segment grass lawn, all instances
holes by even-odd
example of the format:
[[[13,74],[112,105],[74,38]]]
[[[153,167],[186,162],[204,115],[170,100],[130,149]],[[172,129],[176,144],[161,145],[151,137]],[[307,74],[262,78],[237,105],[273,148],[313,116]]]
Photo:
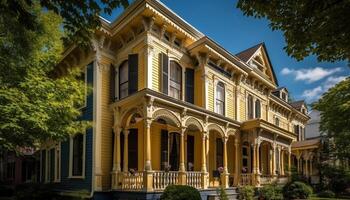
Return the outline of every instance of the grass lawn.
[[[309,199],[314,200],[345,200],[350,198],[336,198],[338,197],[332,198],[325,198],[317,197],[316,195],[312,195]]]

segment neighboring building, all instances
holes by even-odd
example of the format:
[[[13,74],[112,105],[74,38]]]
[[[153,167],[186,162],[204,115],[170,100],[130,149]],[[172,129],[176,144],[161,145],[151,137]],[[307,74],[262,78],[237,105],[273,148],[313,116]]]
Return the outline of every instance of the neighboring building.
[[[37,182],[38,180],[39,167],[40,163],[37,156],[32,148],[21,148],[18,153],[5,151],[0,149],[0,185],[12,186],[13,187],[20,184]]]
[[[322,147],[322,142],[321,133],[319,129],[320,123],[320,112],[316,110],[312,110],[309,114],[311,118],[305,127],[304,139],[300,141],[296,142],[292,144],[293,155],[295,156],[293,160],[294,160],[293,164],[296,166],[298,173],[303,175],[308,178],[313,185],[319,182],[319,171],[317,166],[320,160],[320,151]],[[301,101],[300,103],[293,105],[297,107],[302,105]]]
[[[69,195],[84,194],[88,196],[121,199],[150,199],[159,197],[160,192],[169,184],[186,184],[200,189],[203,197],[211,193],[216,193],[216,187],[221,183],[225,188],[240,185],[265,185],[274,180],[284,184],[287,180],[291,165],[292,143],[304,139],[305,126],[309,118],[306,105],[295,107],[296,102],[288,102],[288,89],[278,87],[278,82],[271,64],[266,47],[262,43],[234,55],[190,25],[159,1],[155,0],[135,0],[113,23],[102,19],[102,27],[96,33],[92,42],[93,49],[88,50],[72,47],[66,50],[63,60],[57,68],[57,76],[63,76],[69,67],[78,67],[82,69],[86,83],[93,88],[82,108],[82,119],[93,121],[93,128],[71,137],[66,142],[45,144],[41,150],[41,182],[55,183],[57,191]]]

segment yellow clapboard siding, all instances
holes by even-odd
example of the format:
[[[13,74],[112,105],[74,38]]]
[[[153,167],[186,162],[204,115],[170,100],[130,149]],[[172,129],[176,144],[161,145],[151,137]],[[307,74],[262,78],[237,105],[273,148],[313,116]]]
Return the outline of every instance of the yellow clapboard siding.
[[[234,100],[232,88],[230,89],[228,89],[227,92],[227,117],[234,119]]]
[[[208,95],[207,99],[208,101],[208,110],[213,111],[214,111],[214,85],[213,80],[209,79],[208,84],[208,89],[207,93]]]

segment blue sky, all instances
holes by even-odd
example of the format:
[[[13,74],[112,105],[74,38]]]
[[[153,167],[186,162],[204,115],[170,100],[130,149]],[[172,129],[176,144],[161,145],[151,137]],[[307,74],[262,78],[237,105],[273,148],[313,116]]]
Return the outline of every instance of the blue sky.
[[[268,20],[243,16],[242,12],[236,8],[236,0],[222,0],[218,1],[208,0],[162,0],[162,2],[197,29],[217,42],[229,51],[235,54],[252,46],[264,41],[279,82],[279,86],[286,86],[295,100],[306,99],[308,104],[318,99],[327,89],[346,77],[350,75],[350,69],[345,62],[340,62],[330,63],[317,61],[316,57],[310,56],[299,62],[288,56],[283,49],[285,42],[282,32],[278,31],[272,31],[268,25]],[[114,11],[111,16],[101,15],[112,22],[121,12],[120,9]]]

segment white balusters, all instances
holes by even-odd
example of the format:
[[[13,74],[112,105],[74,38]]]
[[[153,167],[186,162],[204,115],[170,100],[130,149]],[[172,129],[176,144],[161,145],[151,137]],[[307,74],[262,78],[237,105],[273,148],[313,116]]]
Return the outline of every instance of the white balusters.
[[[168,185],[178,185],[179,183],[179,172],[175,171],[166,172],[164,171],[154,171],[153,174],[153,184],[154,190],[161,190],[165,189]]]
[[[122,189],[125,190],[141,190],[143,187],[143,173],[141,172],[136,172],[132,174],[129,172],[123,174],[122,185]]]
[[[202,173],[200,172],[187,172],[187,179],[186,184],[193,187],[197,188],[201,188],[201,183],[202,177],[201,179]]]

